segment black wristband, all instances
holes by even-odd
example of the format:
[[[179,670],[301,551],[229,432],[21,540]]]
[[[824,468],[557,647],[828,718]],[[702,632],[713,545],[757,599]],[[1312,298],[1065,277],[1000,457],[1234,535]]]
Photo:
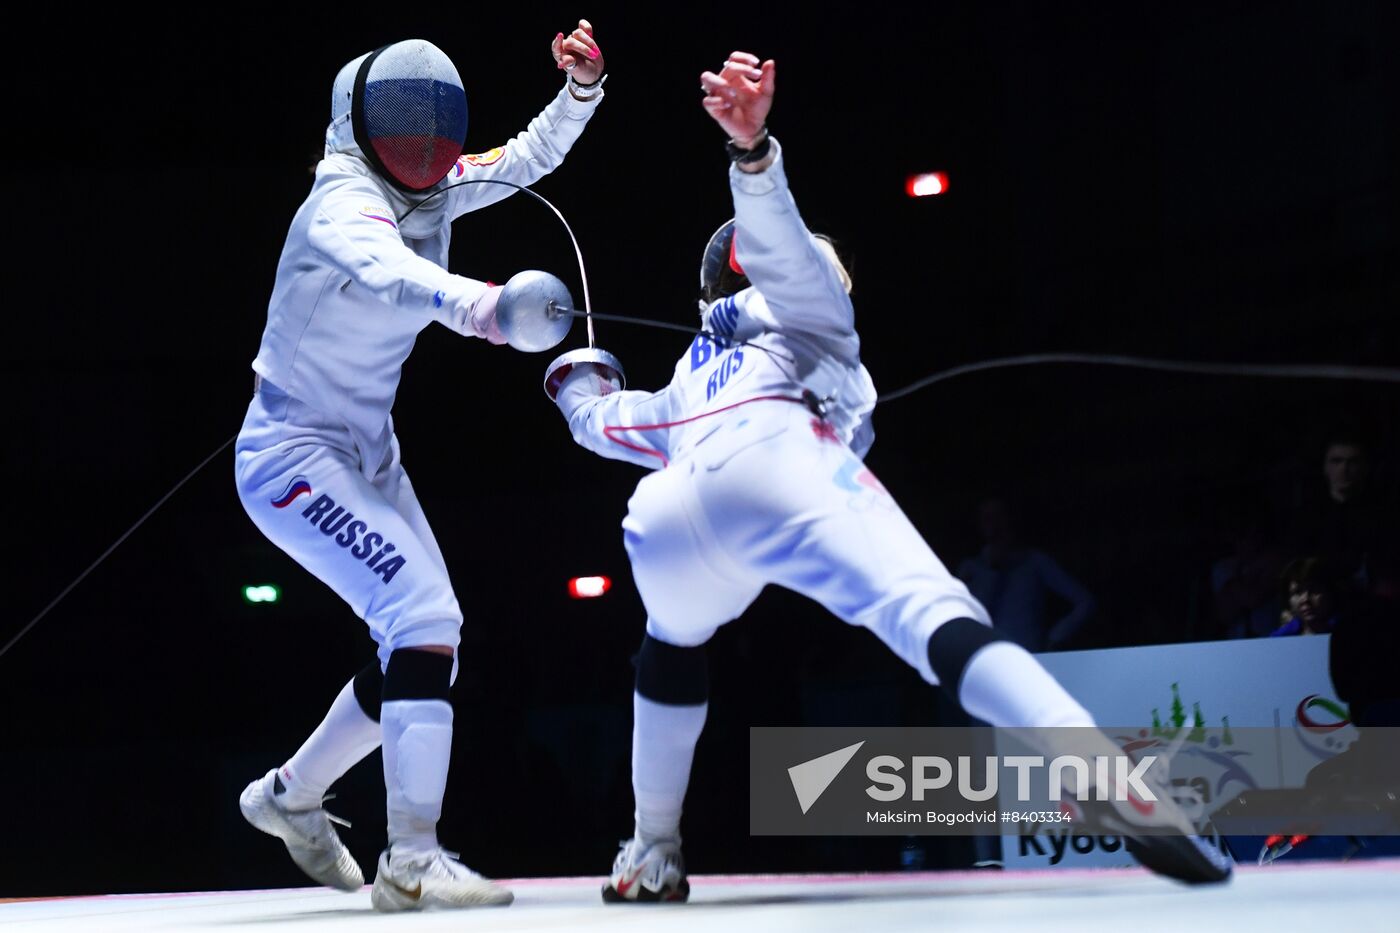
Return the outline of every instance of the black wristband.
[[[606,78],[606,74],[600,75],[597,80],[588,84],[579,83],[571,74],[567,77],[566,86],[571,97],[578,101],[585,102],[596,100],[601,92],[602,85]]]
[[[726,151],[731,161],[740,164],[750,164],[761,161],[769,155],[771,148],[769,136],[765,130],[761,141],[751,149],[744,149],[738,146],[731,140],[726,143]]]

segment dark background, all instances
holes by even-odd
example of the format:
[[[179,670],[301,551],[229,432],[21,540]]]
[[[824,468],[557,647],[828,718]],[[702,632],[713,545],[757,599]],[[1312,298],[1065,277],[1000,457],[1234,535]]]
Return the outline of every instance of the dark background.
[[[610,71],[607,99],[560,171],[539,183],[581,236],[596,309],[693,322],[698,254],[729,210],[722,135],[699,108],[698,74],[743,47],[780,63],[771,127],[784,144],[792,187],[810,227],[835,235],[852,256],[865,363],[886,391],[939,368],[1018,353],[1072,349],[1215,361],[1396,363],[1400,196],[1400,24],[1388,4],[1057,4],[1026,2],[824,7],[480,5],[308,15],[202,12],[221,19],[74,17],[17,38],[5,69],[9,222],[4,360],[8,405],[1,640],[16,632],[156,499],[239,427],[281,242],[320,152],[331,80],[344,61],[395,38],[429,37],[458,63],[470,100],[469,151],[485,151],[519,130],[559,87],[548,42],[583,14],[592,19]],[[0,842],[7,852],[0,896],[304,884],[277,842],[244,826],[235,806],[242,785],[287,757],[373,648],[360,622],[324,587],[263,539],[238,506],[227,451],[188,484],[0,663]],[[630,663],[645,617],[630,581],[618,526],[640,471],[578,450],[538,386],[549,355],[529,356],[427,329],[406,368],[394,415],[410,473],[450,566],[467,619],[443,842],[488,875],[603,873],[629,828]],[[1185,377],[1058,366],[967,376],[881,408],[870,464],[949,564],[975,552],[974,505],[987,493],[1014,497],[1030,534],[1097,594],[1100,606],[1081,647],[1217,638],[1200,595],[1208,564],[1226,551],[1221,516],[1251,505],[1282,512],[1319,488],[1323,433],[1340,419],[1360,422],[1375,440],[1378,477],[1390,488],[1400,392],[1384,385]],[[900,856],[895,842],[750,839],[746,833],[748,725],[929,723],[934,695],[863,632],[792,595],[770,591],[712,645],[713,703],[688,804],[687,853],[693,872],[891,867]],[[539,205],[520,197],[456,223],[453,271],[502,281],[519,268],[547,268],[578,285],[566,236]],[[686,339],[666,332],[600,324],[600,343],[622,358],[636,387],[661,386]],[[378,754],[344,780],[334,809],[356,822],[344,838],[366,866],[384,842]],[[609,573],[618,586],[602,601],[570,602],[564,580],[582,573]],[[948,171],[948,194],[914,201],[902,193],[907,172]],[[240,587],[269,581],[284,588],[276,606],[246,606]],[[931,849],[929,865],[964,864],[963,851]]]

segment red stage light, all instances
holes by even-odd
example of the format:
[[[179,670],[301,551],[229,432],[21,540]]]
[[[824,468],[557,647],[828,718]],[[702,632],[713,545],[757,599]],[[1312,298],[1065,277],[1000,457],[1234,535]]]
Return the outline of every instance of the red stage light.
[[[946,192],[948,185],[948,176],[946,172],[940,172],[922,173],[911,175],[906,180],[906,193],[911,197],[922,197],[940,195]]]
[[[601,597],[611,589],[612,581],[608,576],[586,576],[571,578],[568,583],[568,591],[570,596],[575,599],[585,599]]]

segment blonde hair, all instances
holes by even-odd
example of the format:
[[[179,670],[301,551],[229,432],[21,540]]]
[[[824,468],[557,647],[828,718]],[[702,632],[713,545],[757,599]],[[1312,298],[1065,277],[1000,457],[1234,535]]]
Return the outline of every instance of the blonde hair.
[[[846,293],[850,294],[853,287],[853,280],[841,259],[834,244],[830,238],[820,234],[814,234],[818,246],[835,268]]]

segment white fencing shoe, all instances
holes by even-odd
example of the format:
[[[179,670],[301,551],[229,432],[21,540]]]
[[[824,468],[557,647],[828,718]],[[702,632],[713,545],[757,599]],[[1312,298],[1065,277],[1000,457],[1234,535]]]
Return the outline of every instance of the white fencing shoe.
[[[1118,835],[1124,838],[1126,849],[1140,864],[1156,873],[1189,884],[1209,884],[1227,881],[1232,875],[1233,859],[1200,834],[1196,823],[1183,806],[1188,803],[1193,811],[1202,811],[1202,804],[1194,790],[1170,784],[1170,761],[1180,743],[1175,744],[1157,756],[1164,760],[1142,779],[1155,800],[1148,800],[1130,786],[1120,787],[1111,779],[1112,792],[1107,801],[1062,799],[1060,808],[1080,824],[1077,828],[1081,833]]]
[[[663,841],[644,846],[637,838],[624,842],[615,860],[610,878],[601,891],[605,902],[685,902],[690,890],[678,841]]]
[[[357,891],[365,884],[361,869],[339,838],[332,823],[348,824],[330,815],[322,808],[294,811],[283,808],[275,792],[279,779],[275,768],[265,776],[249,784],[240,795],[240,810],[247,821],[256,828],[283,840],[294,862],[309,876],[320,884],[346,891]]]
[[[451,909],[478,906],[504,906],[513,902],[513,893],[508,889],[490,882],[458,861],[453,854],[439,848],[433,853],[406,853],[401,857],[387,849],[381,854],[371,894],[371,903],[375,910],[382,912],[395,912],[441,908]]]

